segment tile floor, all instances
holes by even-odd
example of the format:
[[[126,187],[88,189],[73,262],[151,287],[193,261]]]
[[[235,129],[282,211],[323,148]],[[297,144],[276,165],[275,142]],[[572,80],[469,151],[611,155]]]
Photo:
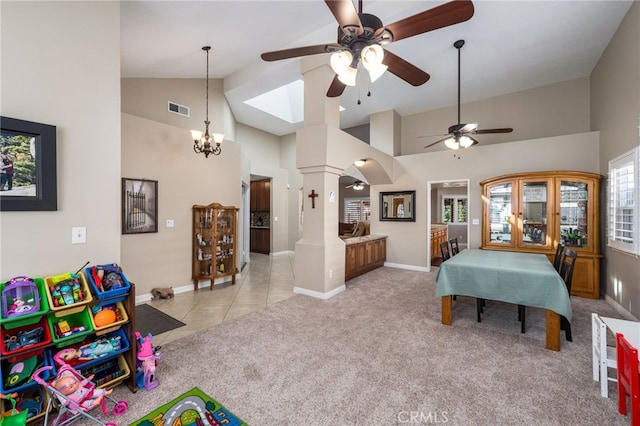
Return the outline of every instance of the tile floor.
[[[187,325],[153,337],[153,346],[159,346],[186,336],[201,330],[233,319],[251,312],[260,310],[271,304],[284,300],[294,295],[293,291],[294,283],[294,255],[290,254],[278,256],[271,256],[263,254],[251,253],[249,262],[244,268],[240,277],[236,277],[236,284],[227,283],[216,285],[213,291],[206,288],[201,288],[196,292],[191,291],[177,294],[171,299],[163,299],[146,302],[158,309],[187,324]]]

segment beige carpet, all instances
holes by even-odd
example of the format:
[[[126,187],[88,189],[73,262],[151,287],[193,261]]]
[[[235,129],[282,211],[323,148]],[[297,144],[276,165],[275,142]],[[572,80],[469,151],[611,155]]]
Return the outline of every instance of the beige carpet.
[[[566,342],[563,334],[561,353],[545,350],[544,310],[527,308],[527,334],[521,334],[515,306],[488,301],[482,324],[476,323],[475,300],[463,297],[453,302],[453,326],[440,324],[440,301],[435,298],[434,274],[387,268],[381,268],[348,282],[346,292],[325,301],[299,295],[266,308],[166,345],[156,372],[160,386],[152,391],[140,390],[135,395],[121,385],[114,393],[114,397],[129,399],[129,411],[116,423],[127,424],[196,385],[252,425],[382,425],[444,423],[460,425],[629,425],[629,419],[617,414],[617,394],[612,383],[610,399],[601,398],[598,384],[592,380],[590,314],[595,311],[608,316],[620,316],[604,301],[573,297],[573,342]]]

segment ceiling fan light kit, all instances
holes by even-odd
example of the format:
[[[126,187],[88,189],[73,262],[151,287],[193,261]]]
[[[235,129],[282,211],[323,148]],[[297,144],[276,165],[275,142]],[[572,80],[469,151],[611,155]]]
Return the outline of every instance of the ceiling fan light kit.
[[[273,61],[316,54],[331,53],[330,64],[336,75],[327,92],[327,97],[340,97],[347,86],[355,86],[358,67],[361,60],[372,82],[380,78],[387,70],[401,79],[414,86],[420,86],[430,79],[429,74],[382,47],[392,42],[456,24],[469,20],[474,15],[474,6],[470,0],[455,0],[400,20],[385,27],[378,17],[362,12],[362,0],[358,1],[358,11],[351,0],[324,0],[327,6],[338,23],[338,38],[336,43],[295,48],[263,53],[261,56],[264,61]]]

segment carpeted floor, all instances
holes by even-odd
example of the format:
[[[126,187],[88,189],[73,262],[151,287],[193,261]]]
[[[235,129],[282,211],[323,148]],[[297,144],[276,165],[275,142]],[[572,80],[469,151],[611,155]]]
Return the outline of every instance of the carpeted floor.
[[[606,301],[573,297],[573,342],[567,342],[562,335],[562,351],[554,352],[545,349],[545,315],[543,309],[527,308],[527,334],[521,334],[515,306],[488,301],[482,323],[476,323],[475,299],[460,297],[453,304],[453,325],[445,326],[440,323],[441,305],[435,297],[434,274],[383,267],[348,282],[346,291],[328,300],[321,300],[301,295],[165,345],[156,370],[159,387],[151,391],[140,390],[135,395],[122,385],[114,391],[115,397],[129,399],[129,411],[116,422],[126,425],[196,385],[251,425],[381,425],[443,423],[458,425],[629,425],[629,419],[617,414],[617,394],[612,383],[610,398],[601,398],[598,384],[592,380],[590,313],[595,312],[608,316],[620,317]]]
[[[146,336],[150,333],[154,336],[174,329],[185,325],[186,324],[157,309],[147,304],[143,304],[135,306],[135,321],[136,329],[142,336]]]

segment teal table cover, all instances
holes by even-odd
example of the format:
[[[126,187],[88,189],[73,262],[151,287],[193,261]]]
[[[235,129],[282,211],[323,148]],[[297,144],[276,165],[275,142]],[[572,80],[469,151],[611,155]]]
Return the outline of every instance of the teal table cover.
[[[436,297],[451,295],[462,295],[552,310],[571,321],[572,312],[568,291],[563,280],[545,255],[515,252],[472,249],[466,249],[442,263],[436,275]]]

